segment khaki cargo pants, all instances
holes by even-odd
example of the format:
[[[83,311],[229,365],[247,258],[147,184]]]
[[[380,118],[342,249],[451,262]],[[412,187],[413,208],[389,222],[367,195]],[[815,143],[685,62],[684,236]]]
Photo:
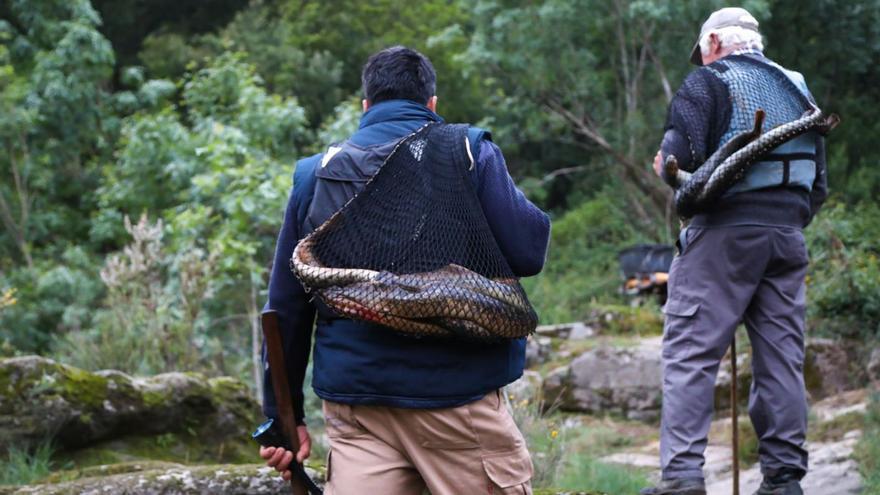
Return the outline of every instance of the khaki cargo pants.
[[[432,495],[531,495],[532,464],[524,440],[502,400],[500,392],[491,392],[480,400],[460,407],[441,409],[407,409],[378,406],[352,406],[326,401],[323,408],[330,449],[328,458],[326,495],[422,495],[427,487]]]

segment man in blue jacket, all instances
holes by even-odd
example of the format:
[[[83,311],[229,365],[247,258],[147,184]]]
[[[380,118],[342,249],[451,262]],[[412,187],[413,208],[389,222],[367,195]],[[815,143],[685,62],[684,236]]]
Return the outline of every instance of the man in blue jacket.
[[[344,142],[297,163],[283,226],[279,235],[266,308],[278,312],[291,392],[298,407],[295,413],[301,445],[299,453],[264,447],[259,454],[289,479],[288,465],[295,458],[301,462],[309,455],[310,441],[304,419],[302,386],[314,335],[313,390],[324,402],[325,423],[330,444],[326,491],[333,494],[421,494],[427,487],[434,495],[476,493],[530,493],[531,464],[524,440],[501,401],[500,388],[522,376],[525,357],[525,338],[487,345],[408,338],[382,326],[342,318],[323,307],[317,307],[287,266],[295,245],[360,191],[401,139],[427,124],[443,121],[436,113],[436,75],[429,59],[415,51],[398,45],[372,55],[363,69],[364,112],[357,132]],[[501,152],[486,131],[471,127],[468,137],[475,163],[471,178],[490,228],[514,274],[529,277],[541,271],[546,255],[550,225],[548,217],[519,191],[509,175]],[[268,418],[277,415],[269,370],[265,370],[264,412]]]

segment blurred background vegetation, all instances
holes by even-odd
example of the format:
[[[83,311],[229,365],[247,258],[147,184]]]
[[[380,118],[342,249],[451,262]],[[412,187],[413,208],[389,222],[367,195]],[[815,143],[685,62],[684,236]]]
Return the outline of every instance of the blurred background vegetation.
[[[701,22],[721,0],[489,0],[359,1],[261,0],[7,0],[0,5],[0,355],[39,354],[87,369],[113,368],[140,375],[183,370],[235,376],[255,385],[253,352],[259,340],[258,314],[265,299],[268,273],[296,159],[344,138],[358,125],[361,66],[370,53],[393,44],[406,44],[430,56],[438,72],[439,111],[449,121],[474,123],[492,131],[519,186],[554,218],[552,244],[545,272],[524,282],[544,324],[583,320],[594,310],[627,303],[619,293],[618,250],[638,242],[671,243],[679,230],[665,189],[648,166],[660,141],[667,103],[689,69],[687,58]],[[813,263],[808,280],[810,335],[863,340],[866,356],[880,337],[880,167],[880,121],[875,115],[880,89],[880,0],[747,0],[741,3],[760,19],[769,57],[804,73],[821,106],[842,116],[843,123],[828,140],[831,200],[806,233]],[[574,436],[557,435],[559,418],[525,402],[514,411],[543,470],[535,480],[571,488],[589,486],[611,493],[629,492],[645,482],[640,475],[594,462],[595,445],[610,445],[645,431],[630,425],[623,431],[598,422]],[[0,483],[23,482],[49,470],[50,447],[33,453],[11,452]],[[874,411],[861,449],[867,484],[878,486],[873,452],[880,448],[879,417]],[[563,470],[556,461],[564,449],[580,456]],[[634,319],[656,321],[656,305]],[[320,408],[311,395],[309,409]]]
[[[553,244],[545,273],[525,282],[545,324],[583,319],[595,303],[619,303],[616,252],[635,242],[671,242],[678,230],[666,190],[652,175],[648,165],[661,136],[666,104],[688,70],[687,55],[702,18],[723,2],[712,0],[454,1],[390,2],[255,0],[170,1],[104,0],[13,0],[0,5],[0,220],[0,341],[5,352],[47,353],[88,368],[112,367],[143,373],[189,368],[248,377],[257,312],[265,299],[268,268],[296,158],[313,153],[349,134],[357,123],[361,64],[371,52],[398,42],[421,50],[432,59],[439,75],[440,112],[450,121],[474,122],[491,130],[521,188],[554,217]],[[821,105],[842,115],[844,122],[829,140],[831,203],[808,231],[813,266],[810,278],[811,322],[821,333],[872,338],[880,332],[880,270],[878,266],[880,150],[874,143],[880,124],[873,114],[880,97],[880,69],[870,61],[880,57],[880,2],[751,0],[744,3],[761,21],[769,56],[804,73]]]
[[[525,282],[544,324],[584,319],[592,305],[620,303],[617,250],[636,242],[671,242],[679,229],[663,185],[651,173],[649,164],[661,136],[667,102],[690,67],[686,60],[701,22],[721,1],[592,0],[371,2],[287,0],[140,1],[136,0],[10,0],[0,6],[0,355],[39,352],[88,369],[115,368],[140,374],[182,369],[249,378],[270,261],[296,160],[346,136],[358,123],[360,68],[371,51],[401,43],[427,53],[438,71],[439,112],[451,121],[473,122],[492,130],[519,185],[555,219],[550,259],[543,274]],[[844,122],[828,142],[832,200],[807,232],[813,265],[809,280],[811,325],[816,333],[874,340],[880,331],[880,210],[875,199],[880,191],[880,121],[874,114],[880,91],[880,21],[880,1],[818,0],[749,0],[742,3],[761,20],[769,57],[803,72],[822,107],[841,114]]]

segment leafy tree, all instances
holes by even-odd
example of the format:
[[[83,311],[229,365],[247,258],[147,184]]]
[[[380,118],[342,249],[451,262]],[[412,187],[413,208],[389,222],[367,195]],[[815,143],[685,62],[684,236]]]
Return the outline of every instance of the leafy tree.
[[[802,2],[793,3],[776,0],[772,2],[771,14],[761,27],[768,41],[768,54],[804,74],[818,102],[825,110],[837,112],[842,116],[841,126],[828,138],[829,160],[829,179],[831,190],[841,194],[851,205],[859,201],[874,200],[880,193],[880,172],[875,165],[880,158],[880,152],[876,145],[876,137],[880,132],[880,121],[875,117],[876,102],[880,100],[880,68],[873,61],[880,58],[880,0],[869,0],[856,2],[840,0]]]
[[[0,137],[4,151],[0,157],[0,217],[19,256],[29,267],[34,265],[32,250],[61,237],[73,237],[85,230],[87,218],[77,212],[90,210],[91,197],[86,192],[93,188],[96,177],[89,159],[103,152],[114,131],[114,120],[105,118],[113,97],[104,89],[104,82],[110,77],[114,61],[112,48],[96,29],[100,19],[86,0],[66,2],[45,0],[37,2],[16,1],[11,3],[9,16],[0,28],[4,42],[0,55],[4,75],[0,102],[4,106],[0,123]]]
[[[182,89],[180,106],[167,101],[154,111],[142,111],[124,119],[116,159],[104,167],[104,182],[98,193],[101,208],[92,228],[95,241],[118,243],[126,235],[118,231],[119,219],[144,213],[166,220],[164,248],[175,256],[162,262],[171,267],[186,253],[199,249],[211,262],[210,291],[216,296],[205,305],[201,330],[227,343],[232,350],[241,349],[240,325],[246,324],[252,332],[252,342],[258,342],[257,318],[268,271],[266,261],[272,258],[274,243],[289,188],[293,162],[298,154],[296,143],[307,139],[305,112],[294,99],[267,94],[252,66],[243,62],[241,55],[223,54],[205,67],[187,76],[179,85]],[[162,289],[178,295],[183,286],[167,282]],[[208,325],[208,321],[226,321],[227,325]],[[140,334],[135,327],[127,330],[132,335]],[[111,309],[117,305],[111,301],[107,305]]]

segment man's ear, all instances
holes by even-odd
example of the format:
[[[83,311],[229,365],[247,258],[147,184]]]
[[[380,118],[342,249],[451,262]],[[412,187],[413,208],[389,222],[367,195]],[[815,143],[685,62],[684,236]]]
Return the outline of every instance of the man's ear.
[[[362,106],[363,112],[367,112],[369,109],[371,105],[369,101],[366,99],[362,99]]]
[[[713,55],[719,55],[721,52],[723,47],[717,34],[712,32],[710,35],[710,53]]]
[[[437,103],[438,99],[436,95],[430,98],[426,104],[426,107],[433,112],[436,113]]]

